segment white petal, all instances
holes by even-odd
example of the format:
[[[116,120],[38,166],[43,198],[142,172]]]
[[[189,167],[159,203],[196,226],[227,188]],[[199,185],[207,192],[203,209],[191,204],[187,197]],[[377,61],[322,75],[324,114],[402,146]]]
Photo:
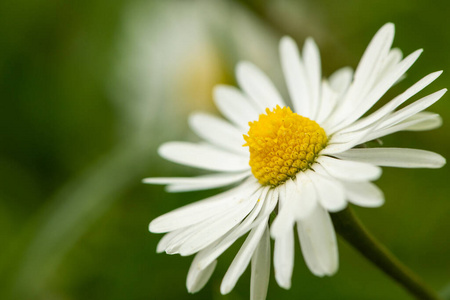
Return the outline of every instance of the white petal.
[[[215,174],[195,177],[187,178],[177,178],[181,180],[178,182],[172,183],[165,188],[169,192],[181,192],[202,190],[216,188],[226,186],[240,181],[247,177],[251,174],[250,171],[245,171],[247,172],[235,173]],[[149,180],[154,178],[148,178],[146,183],[151,183]]]
[[[393,133],[401,131],[405,131],[417,129],[426,129],[438,125],[440,117],[433,114],[428,114],[426,115],[422,115],[418,117],[414,117],[414,115],[403,120],[393,125],[390,125],[385,127],[381,127],[376,129],[372,132],[365,136],[361,143],[364,143],[368,141],[374,140],[378,138],[386,136]]]
[[[286,182],[278,187],[280,191],[279,208],[279,213],[275,218],[271,226],[271,237],[276,238],[282,236],[293,227],[295,222],[294,213],[299,192],[296,185],[292,180],[293,179],[288,179]]]
[[[347,132],[341,131],[334,134],[333,134],[329,140],[329,145],[339,144],[350,143],[348,142],[354,143],[354,141],[359,140],[360,140],[371,131],[375,130],[372,125],[372,128],[367,128],[355,131]]]
[[[211,247],[210,245],[207,251],[202,249],[202,257],[199,261],[199,264],[202,268],[207,266],[227,249],[240,237],[251,229],[257,226],[262,222],[266,222],[270,215],[273,211],[278,201],[278,190],[276,189],[263,190],[261,197],[261,201],[258,202],[254,209],[241,224],[234,229],[215,245]],[[259,216],[254,220],[255,213]],[[258,206],[262,201],[263,203],[262,207]],[[265,195],[266,191],[268,195]]]
[[[295,182],[291,179],[287,180],[284,184],[278,187],[280,193],[279,212],[272,224],[271,229],[271,234],[274,239],[285,235],[286,232],[292,229],[296,220],[304,218],[309,215],[317,204],[316,192],[310,178],[303,173],[300,173],[295,180]]]
[[[418,50],[413,53],[407,57],[400,63],[388,74],[381,79],[371,91],[368,95],[364,97],[363,101],[360,100],[358,103],[353,104],[357,106],[353,110],[351,114],[347,115],[340,124],[338,124],[335,130],[338,130],[345,127],[361,117],[364,114],[382,97],[388,90],[411,66],[417,59],[422,52],[422,50]]]
[[[337,243],[335,233],[329,214],[322,207],[317,206],[313,213],[306,219],[298,222],[298,227],[297,225],[301,247],[305,261],[312,273],[318,276],[332,275],[338,270],[338,254]]]
[[[377,82],[379,80],[391,72],[393,68],[395,68],[398,63],[402,60],[403,55],[400,49],[396,48],[394,48],[390,50],[388,55],[384,60],[382,64],[383,64],[383,66],[379,73]]]
[[[242,154],[243,153],[248,153],[248,149],[242,146],[245,142],[242,134],[238,129],[227,122],[215,116],[204,113],[195,113],[190,115],[189,123],[191,127],[200,137],[213,144],[221,148]]]
[[[317,113],[316,122],[320,124],[324,122],[327,119],[334,109],[337,103],[338,98],[338,94],[334,91],[332,89],[328,84],[327,81],[323,81],[322,86],[322,88],[320,106]]]
[[[423,150],[402,148],[363,148],[361,149],[351,149],[335,156],[345,159],[374,164],[379,166],[383,166],[407,168],[439,168],[446,164],[445,158],[438,154],[433,152]]]
[[[321,65],[320,54],[318,48],[316,44],[312,38],[308,38],[305,42],[303,49],[303,55],[306,73],[309,86],[310,95],[311,99],[311,117],[313,120],[316,119],[318,108],[320,104],[321,80]]]
[[[257,108],[252,105],[247,97],[244,96],[241,91],[234,87],[221,85],[215,87],[214,92],[214,100],[216,105],[223,115],[229,120],[235,124],[239,127],[245,132],[247,132],[249,127],[247,122],[253,121],[258,119],[259,115]]]
[[[260,218],[264,219],[270,215],[273,211],[275,208],[279,198],[279,189],[274,188],[276,189],[269,189],[268,193],[264,201],[264,204],[261,210],[260,214],[255,222],[257,222],[261,221]]]
[[[238,82],[242,89],[254,102],[259,108],[262,113],[267,108],[271,109],[278,105],[281,107],[286,106],[280,95],[268,77],[258,68],[254,65],[248,62],[242,62],[238,64],[236,72]]]
[[[250,171],[247,171],[239,173],[222,173],[206,175],[194,177],[153,177],[142,179],[142,183],[163,185],[168,184],[167,191],[170,192],[181,192],[199,190],[210,189],[214,188],[221,187],[235,183],[242,180],[250,175]]]
[[[296,182],[298,194],[297,199],[296,205],[293,212],[296,220],[302,219],[310,214],[318,203],[317,202],[317,196],[314,185],[311,181],[309,176],[306,175],[310,173],[310,171],[306,171],[301,173],[297,175]]]
[[[178,252],[183,256],[187,256],[197,252],[223,236],[230,230],[242,221],[250,212],[254,207],[258,199],[259,193],[256,193],[248,199],[244,199],[233,207],[225,211],[211,222],[206,224],[190,237],[180,248]]]
[[[338,181],[329,176],[320,174],[316,172],[309,172],[308,175],[313,183],[315,187],[320,204],[329,211],[334,212],[340,211],[346,207],[347,203],[345,199],[345,192],[342,184]],[[316,164],[312,166],[317,170],[319,166]]]
[[[207,282],[211,276],[216,266],[217,260],[213,262],[204,269],[199,269],[197,265],[197,255],[194,259],[190,267],[187,278],[186,285],[189,293],[195,293],[202,289]]]
[[[393,23],[387,23],[381,28],[377,32],[369,44],[362,57],[355,72],[354,78],[354,82],[358,85],[358,89],[362,89],[364,84],[369,84],[372,80],[368,79],[378,73],[373,71],[380,67],[380,64],[388,54],[392,44],[394,36],[395,29]]]
[[[342,180],[351,181],[371,181],[376,180],[380,177],[382,172],[381,168],[368,163],[357,162],[341,159],[336,159],[331,157],[325,156],[320,156],[316,161],[321,164],[330,175],[334,177]]]
[[[334,72],[328,79],[331,88],[340,95],[344,93],[347,90],[351,83],[353,76],[353,70],[349,67],[344,67]]]
[[[442,126],[442,118],[437,114],[430,112],[424,111],[426,112],[420,112],[404,120],[403,122],[408,122],[412,120],[420,120],[420,122],[416,123],[405,128],[402,130],[409,131],[423,131],[435,129],[441,126]]]
[[[199,168],[210,170],[229,172],[244,171],[249,169],[248,160],[247,156],[242,156],[216,148],[211,146],[186,142],[169,142],[160,146],[158,150],[159,155],[166,159],[177,163]]]
[[[178,230],[170,232],[164,235],[160,240],[157,245],[157,253],[161,253],[165,251],[172,239],[176,237],[182,230],[183,229],[179,230]]]
[[[434,128],[442,123],[441,117],[439,115],[427,112],[421,112],[411,116],[399,122],[394,125],[379,128],[369,135],[367,138],[372,138],[372,136],[376,136],[376,138],[400,131],[416,131],[427,130],[431,128]]]
[[[312,100],[310,96],[308,81],[307,82],[305,67],[302,62],[298,48],[294,40],[289,37],[282,37],[280,44],[280,53],[282,66],[286,82],[294,109],[299,114],[306,117],[310,117],[311,115]]]
[[[399,95],[372,114],[356,122],[352,125],[348,127],[342,131],[347,132],[358,130],[376,122],[393,111],[399,106],[411,97],[413,96],[430,84],[442,74],[442,71],[438,71],[430,74],[426,76],[420,80],[401,94]]]
[[[211,182],[221,182],[225,181],[229,178],[233,178],[250,174],[250,171],[247,171],[239,173],[218,173],[212,174],[193,177],[151,177],[143,179],[142,182],[148,184],[164,185],[169,184],[207,184]]]
[[[262,206],[266,206],[271,196],[268,192],[269,188],[265,188],[262,192],[260,196],[261,199],[257,203],[251,213],[246,217],[244,221],[240,224],[222,239],[222,240],[212,247],[209,247],[208,250],[202,250],[202,254],[199,260],[200,269],[209,265],[213,261],[231,246],[235,241],[254,227],[254,226],[260,222],[254,220],[256,219],[262,208]]]
[[[228,294],[234,287],[237,281],[240,277],[247,267],[254,252],[260,241],[263,234],[266,229],[268,220],[261,223],[251,231],[247,238],[232,262],[225,275],[221,284],[220,290],[222,294]]]
[[[346,194],[348,201],[356,205],[364,207],[378,207],[384,204],[384,196],[382,191],[374,184],[370,182],[343,182],[344,186],[345,186]]]
[[[329,143],[320,153],[322,155],[333,154],[342,152],[352,148],[355,146],[365,142],[368,140],[368,135],[369,137],[376,128],[370,127],[366,129],[353,132],[345,133],[342,134],[338,133],[332,136]]]
[[[270,248],[270,238],[269,233],[268,226],[267,224],[264,232],[260,242],[253,255],[251,261],[251,279],[250,300],[265,300],[267,295],[267,291],[270,277],[270,265],[271,261]]]
[[[333,127],[341,123],[346,117],[348,112],[351,112],[356,105],[365,99],[365,97],[374,84],[383,62],[389,52],[394,36],[394,25],[391,23],[387,23],[376,33],[363,55],[354,75],[354,80],[347,93],[342,101],[342,104],[335,112],[327,122],[329,124]]]
[[[275,278],[279,286],[289,290],[291,286],[291,279],[293,270],[294,262],[294,231],[292,227],[290,230],[286,232],[275,240],[274,251],[274,262]]]
[[[379,126],[379,128],[385,128],[392,125],[396,124],[417,113],[425,109],[433,104],[437,101],[446,93],[447,89],[443,89],[434,93],[422,98],[407,106],[397,111],[384,120]]]
[[[165,235],[158,244],[157,251],[160,252],[164,251],[168,254],[178,254],[181,247],[195,234],[201,229],[209,226],[214,223],[217,218],[223,215],[223,213],[217,213],[216,215],[212,215],[208,218],[201,221],[193,225],[181,228],[171,232]]]
[[[152,221],[149,226],[149,230],[154,233],[159,233],[171,231],[197,223],[210,217],[210,216],[234,206],[242,200],[254,193],[260,186],[258,182],[249,182],[220,194],[187,205],[160,216]]]
[[[323,277],[325,273],[316,256],[316,254],[311,242],[311,238],[307,234],[303,228],[300,222],[297,225],[297,230],[299,238],[301,249],[303,256],[305,262],[310,271],[316,276]]]
[[[173,237],[166,243],[165,252],[168,254],[178,254],[182,246],[197,232],[201,229],[209,226],[214,223],[217,218],[223,215],[223,213],[217,213],[216,215],[212,215],[206,219],[202,220],[202,221],[190,226],[182,228],[168,234],[170,235],[174,233]]]

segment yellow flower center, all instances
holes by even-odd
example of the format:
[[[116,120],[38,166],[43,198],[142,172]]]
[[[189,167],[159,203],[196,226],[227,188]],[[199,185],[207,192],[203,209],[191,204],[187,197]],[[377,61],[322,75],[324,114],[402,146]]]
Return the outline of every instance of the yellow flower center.
[[[247,135],[243,135],[246,142],[243,146],[248,146],[250,153],[250,164],[253,175],[256,177],[261,185],[265,185],[278,186],[290,178],[294,178],[298,172],[308,169],[315,160],[322,149],[326,146],[327,138],[325,131],[314,121],[292,112],[288,106],[282,108],[277,105],[272,111],[266,107],[266,114],[261,114],[258,121],[249,122],[250,128]]]

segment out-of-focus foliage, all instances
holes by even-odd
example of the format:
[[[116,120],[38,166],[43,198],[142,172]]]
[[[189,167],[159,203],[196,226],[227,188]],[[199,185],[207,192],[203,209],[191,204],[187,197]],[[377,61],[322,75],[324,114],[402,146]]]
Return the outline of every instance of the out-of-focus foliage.
[[[213,85],[221,83],[234,84],[234,67],[238,60],[250,60],[267,72],[284,93],[276,46],[281,35],[290,34],[300,45],[307,36],[313,36],[320,46],[325,74],[345,65],[355,67],[367,43],[379,27],[389,21],[396,23],[397,36],[394,43],[407,54],[422,46],[425,52],[409,73],[386,97],[387,100],[430,72],[443,69],[445,74],[422,94],[449,87],[450,55],[450,5],[445,1],[433,1],[433,6],[424,1],[293,1],[107,1],[5,0],[0,3],[0,123],[0,299],[247,299],[249,295],[249,273],[245,273],[232,293],[223,297],[219,293],[219,283],[238,247],[231,248],[221,258],[210,283],[198,294],[188,295],[184,283],[191,259],[154,253],[159,236],[147,233],[148,222],[162,213],[217,192],[213,191],[176,194],[166,194],[162,187],[141,185],[140,178],[151,176],[191,176],[199,172],[164,161],[156,155],[157,146],[166,140],[197,140],[186,127],[188,113],[198,109],[216,112],[211,97]],[[363,222],[387,247],[435,288],[441,290],[450,282],[450,240],[447,233],[450,228],[449,167],[438,170],[416,170],[386,169],[378,184],[385,191],[386,204],[378,209],[356,209]],[[409,299],[409,295],[340,240],[340,270],[335,277],[322,279],[314,277],[305,266],[298,247],[291,291],[282,290],[271,278],[268,299]],[[450,159],[450,105],[446,96],[429,110],[442,114],[444,122],[443,128],[429,132],[396,134],[383,140],[386,145],[419,148],[435,151]]]

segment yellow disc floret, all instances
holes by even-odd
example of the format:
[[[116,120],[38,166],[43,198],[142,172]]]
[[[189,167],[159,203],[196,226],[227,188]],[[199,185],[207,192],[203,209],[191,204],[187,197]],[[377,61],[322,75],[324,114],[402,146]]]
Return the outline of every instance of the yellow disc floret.
[[[316,122],[292,112],[288,106],[282,108],[278,106],[272,110],[266,108],[266,114],[261,114],[258,121],[249,122],[250,128],[247,135],[243,135],[246,142],[243,146],[248,146],[250,153],[250,164],[253,175],[257,178],[260,184],[265,185],[277,186],[289,179],[295,177],[298,172],[308,169],[315,160],[321,150],[326,146],[327,138],[325,131]]]

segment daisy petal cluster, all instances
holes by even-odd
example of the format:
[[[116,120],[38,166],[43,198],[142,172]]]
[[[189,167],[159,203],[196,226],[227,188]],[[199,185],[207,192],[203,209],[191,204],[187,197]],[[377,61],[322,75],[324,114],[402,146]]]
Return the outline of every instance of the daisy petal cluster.
[[[313,274],[319,276],[331,276],[338,270],[338,251],[335,232],[329,214],[344,209],[349,203],[366,207],[377,207],[384,203],[383,192],[371,182],[381,177],[381,166],[409,168],[439,168],[445,164],[445,159],[438,154],[424,150],[380,147],[374,148],[359,146],[398,131],[423,131],[439,127],[442,121],[439,115],[423,111],[440,99],[447,90],[443,89],[407,104],[404,103],[438,78],[441,72],[431,73],[376,110],[368,112],[392,86],[401,79],[423,51],[418,50],[403,58],[401,51],[392,47],[395,26],[389,22],[376,33],[363,55],[355,71],[348,67],[340,69],[326,79],[322,78],[320,53],[314,41],[307,38],[301,52],[292,38],[284,37],[280,43],[281,63],[290,98],[284,99],[267,76],[253,64],[244,62],[238,64],[236,74],[240,89],[229,86],[218,86],[214,92],[215,103],[227,120],[206,113],[194,113],[189,120],[190,127],[205,141],[201,143],[179,142],[164,143],[159,149],[159,155],[170,161],[211,171],[210,175],[185,178],[145,178],[144,183],[165,184],[168,192],[182,192],[208,189],[234,185],[231,189],[172,211],[153,220],[148,227],[152,233],[167,233],[158,244],[157,251],[186,256],[195,255],[187,277],[188,292],[196,292],[204,286],[215,269],[218,257],[242,236],[246,235],[245,240],[228,269],[221,284],[221,294],[229,293],[247,267],[251,263],[251,299],[265,299],[270,275],[271,259],[270,237],[274,239],[273,260],[276,281],[283,288],[290,289],[294,260],[294,248],[297,233],[305,262]],[[277,213],[271,225],[268,220],[277,207]]]

